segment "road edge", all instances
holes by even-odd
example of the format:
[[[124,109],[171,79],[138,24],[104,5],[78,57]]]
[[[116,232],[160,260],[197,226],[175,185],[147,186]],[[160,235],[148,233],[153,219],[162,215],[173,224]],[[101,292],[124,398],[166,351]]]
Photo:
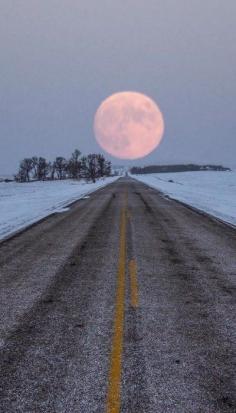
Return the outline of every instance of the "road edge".
[[[233,224],[223,220],[203,210],[188,204],[185,202],[172,197],[170,195],[166,194],[159,189],[156,188],[151,185],[150,185],[130,176],[133,179],[137,182],[141,183],[147,187],[152,189],[165,199],[167,199],[177,203],[190,210],[194,212],[211,220],[212,221],[222,225],[223,226],[233,230],[234,232],[236,229],[236,225]]]
[[[56,211],[53,211],[49,214],[27,225],[0,239],[0,247],[6,243],[7,243],[28,231],[29,230],[40,224],[44,222],[48,219],[58,214],[66,213],[68,212],[67,210],[63,211],[63,209],[68,208],[70,208],[75,205],[80,201],[86,196],[91,195],[103,190],[109,186],[113,184],[118,181],[121,177],[118,177],[116,181],[110,182],[103,186],[80,196],[78,199],[72,201],[68,201],[68,205],[66,202],[65,204],[62,208],[60,212]]]

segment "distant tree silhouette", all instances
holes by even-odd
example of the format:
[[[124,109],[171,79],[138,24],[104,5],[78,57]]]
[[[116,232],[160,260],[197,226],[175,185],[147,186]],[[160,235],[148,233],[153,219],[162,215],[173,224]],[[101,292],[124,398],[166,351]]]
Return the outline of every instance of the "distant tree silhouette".
[[[96,154],[90,154],[87,156],[82,158],[82,177],[83,177],[88,180],[92,180],[92,182],[96,182],[96,178],[98,177],[98,158]]]
[[[39,157],[35,156],[33,157],[32,158],[32,164],[33,178],[37,180],[44,180],[46,179],[50,169],[50,165],[44,157]]]
[[[24,158],[20,163],[18,174],[16,176],[16,180],[20,181],[21,182],[29,182],[30,180],[30,174],[32,170],[33,167],[32,160],[31,158]]]
[[[209,170],[220,171],[229,171],[230,169],[231,168],[226,168],[220,165],[206,165],[186,164],[179,164],[175,165],[152,165],[141,167],[132,167],[130,170],[131,174],[141,174],[160,173],[177,172],[198,171],[205,171]]]
[[[85,156],[81,158],[81,176],[86,179],[95,182],[97,178],[103,177],[112,175],[111,174],[111,162],[105,160],[104,156],[100,154],[89,154],[89,155],[85,157]]]
[[[38,162],[37,175],[37,179],[40,180],[46,180],[48,173],[50,169],[50,166],[46,159],[43,157],[39,157]]]
[[[36,156],[34,156],[30,159],[32,159],[32,165],[33,175],[35,179],[37,179],[38,173],[38,162],[39,158]]]
[[[98,174],[102,177],[105,175],[106,169],[106,161],[104,156],[100,154],[97,155],[98,170]]]
[[[73,179],[79,179],[80,175],[81,164],[81,160],[78,158],[81,156],[81,152],[77,149],[72,153],[71,157],[68,162],[67,167],[69,177]]]
[[[111,175],[111,162],[107,161],[102,154],[91,154],[81,157],[81,152],[76,148],[68,161],[63,156],[57,156],[53,163],[49,162],[43,157],[34,156],[31,158],[26,158],[21,161],[17,175],[15,175],[15,180],[22,182],[28,182],[31,180],[42,180],[55,179],[55,177],[60,180],[68,178],[75,179],[82,179],[91,180],[95,182],[97,178]]]
[[[54,168],[55,171],[59,180],[61,180],[65,178],[66,176],[67,166],[67,162],[65,158],[60,156],[57,156],[53,164]]]

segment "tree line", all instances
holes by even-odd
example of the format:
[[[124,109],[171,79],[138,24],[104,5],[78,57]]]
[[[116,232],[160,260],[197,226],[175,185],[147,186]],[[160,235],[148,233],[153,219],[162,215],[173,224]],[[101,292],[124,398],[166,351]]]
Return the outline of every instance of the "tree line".
[[[133,174],[140,174],[161,173],[184,172],[191,171],[230,171],[230,168],[226,168],[221,165],[206,165],[186,164],[178,164],[174,165],[152,165],[141,167],[135,167],[135,166],[130,169],[130,173]]]
[[[90,154],[86,156],[82,156],[81,152],[76,148],[69,159],[59,156],[52,162],[46,160],[46,158],[34,156],[30,158],[24,158],[20,163],[18,171],[14,178],[18,182],[29,182],[33,180],[41,181],[59,179],[57,180],[70,179],[85,179],[89,181],[95,182],[97,178],[103,177],[111,175],[111,162],[107,161],[102,154]]]

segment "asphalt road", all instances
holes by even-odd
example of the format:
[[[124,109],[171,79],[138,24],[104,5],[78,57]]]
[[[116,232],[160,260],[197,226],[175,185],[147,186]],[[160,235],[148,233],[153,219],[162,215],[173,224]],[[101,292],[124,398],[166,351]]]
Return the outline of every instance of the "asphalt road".
[[[235,412],[235,305],[236,231],[228,227],[164,197],[156,191],[128,178],[123,178],[73,205],[69,211],[50,217],[0,246],[0,310],[1,314],[0,337],[0,413],[93,413],[167,413],[204,413]]]

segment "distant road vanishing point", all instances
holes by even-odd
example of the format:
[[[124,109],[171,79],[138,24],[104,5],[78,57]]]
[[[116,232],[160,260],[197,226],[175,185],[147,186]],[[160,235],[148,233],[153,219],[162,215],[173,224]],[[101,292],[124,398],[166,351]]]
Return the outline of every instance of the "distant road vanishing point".
[[[92,194],[89,199],[81,199],[66,212],[54,215],[0,245],[0,308],[1,314],[0,337],[0,366],[1,370],[0,413],[81,413],[219,413],[236,411],[235,392],[235,308],[236,230],[166,198],[157,191],[128,177],[123,178]]]

